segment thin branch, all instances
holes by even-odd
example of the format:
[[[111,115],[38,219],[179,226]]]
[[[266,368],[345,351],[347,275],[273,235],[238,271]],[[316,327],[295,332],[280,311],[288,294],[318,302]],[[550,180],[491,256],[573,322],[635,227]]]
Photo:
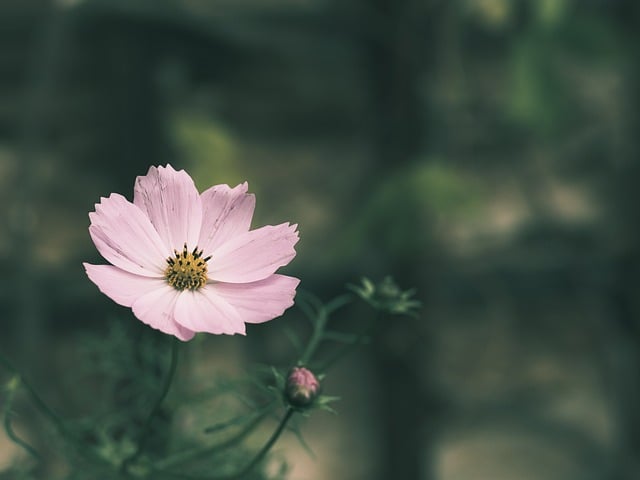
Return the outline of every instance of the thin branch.
[[[242,469],[235,473],[224,475],[204,476],[183,474],[168,472],[162,472],[162,476],[178,480],[239,480],[251,473],[254,468],[262,461],[277,441],[281,434],[285,429],[289,421],[295,412],[293,408],[288,408],[284,416],[271,436],[262,448],[250,462]]]
[[[171,346],[170,361],[169,370],[167,374],[161,391],[142,428],[142,432],[136,450],[130,456],[123,460],[121,467],[121,471],[126,472],[128,466],[136,460],[143,452],[150,434],[152,423],[160,411],[162,404],[168,393],[177,369],[178,357],[178,339],[173,336]]]

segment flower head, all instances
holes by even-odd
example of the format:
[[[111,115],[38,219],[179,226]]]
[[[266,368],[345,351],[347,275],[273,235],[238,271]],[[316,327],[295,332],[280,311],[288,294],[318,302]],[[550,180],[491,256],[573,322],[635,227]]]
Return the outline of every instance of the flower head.
[[[292,305],[299,279],[275,273],[277,269],[289,263],[296,253],[294,247],[298,240],[297,226],[286,223],[249,230],[256,198],[247,192],[247,182],[232,188],[226,185],[216,185],[199,194],[190,175],[183,170],[177,171],[168,165],[150,168],[147,175],[136,177],[133,203],[116,193],[102,199],[90,214],[90,235],[99,252],[112,265],[95,265],[84,263],[87,274],[103,293],[119,304],[131,308],[137,318],[154,328],[185,341],[191,339],[197,331],[218,334],[245,334],[245,323],[262,323],[279,316]]]

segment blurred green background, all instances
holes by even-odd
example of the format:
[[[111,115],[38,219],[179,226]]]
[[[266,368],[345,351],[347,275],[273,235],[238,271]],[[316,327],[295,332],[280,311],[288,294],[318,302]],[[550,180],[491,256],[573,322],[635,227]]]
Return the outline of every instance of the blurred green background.
[[[78,332],[101,332],[107,319],[128,314],[101,294],[86,278],[80,262],[102,263],[89,238],[87,214],[100,197],[116,191],[131,198],[135,176],[146,173],[148,166],[168,163],[189,170],[201,190],[212,184],[248,182],[258,201],[254,226],[291,221],[301,225],[297,258],[285,271],[301,278],[303,287],[328,300],[362,275],[379,278],[391,273],[403,288],[416,287],[424,308],[418,319],[394,320],[372,346],[345,360],[327,380],[327,393],[342,396],[336,418],[320,412],[303,428],[316,460],[286,438],[280,447],[292,466],[291,479],[549,480],[640,479],[640,186],[640,55],[640,2],[627,0],[1,0],[0,17],[0,346],[37,379],[47,379],[54,398],[66,373],[64,352]],[[243,351],[238,362],[285,358],[275,323],[250,328],[248,338],[215,338],[215,348]],[[0,469],[9,464],[15,449],[0,447]]]

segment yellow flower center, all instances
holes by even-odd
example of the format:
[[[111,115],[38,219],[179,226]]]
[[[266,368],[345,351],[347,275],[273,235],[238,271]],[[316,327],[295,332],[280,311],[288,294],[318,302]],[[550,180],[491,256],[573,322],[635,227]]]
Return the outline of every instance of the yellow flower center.
[[[186,242],[181,253],[174,249],[174,256],[167,259],[168,266],[165,270],[165,277],[168,283],[176,289],[180,291],[187,289],[192,290],[197,290],[206,284],[207,278],[207,262],[211,257],[202,258],[203,251],[195,247],[192,252],[188,252]]]

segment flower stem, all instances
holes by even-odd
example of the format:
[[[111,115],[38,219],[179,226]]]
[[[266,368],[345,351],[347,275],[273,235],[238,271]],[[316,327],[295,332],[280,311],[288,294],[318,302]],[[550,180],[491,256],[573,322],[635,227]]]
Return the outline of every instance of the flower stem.
[[[121,465],[121,471],[126,472],[129,465],[135,461],[142,454],[144,450],[151,431],[151,426],[154,420],[160,411],[162,404],[168,393],[177,369],[178,357],[178,339],[172,336],[169,371],[166,376],[161,392],[147,417],[142,429],[136,450],[128,457],[124,459]]]
[[[224,475],[203,476],[165,472],[162,472],[165,477],[174,479],[187,480],[240,480],[251,472],[264,458],[275,444],[287,425],[292,416],[295,412],[293,408],[288,408],[284,416],[271,436],[262,448],[250,462],[242,469],[235,473]]]
[[[16,391],[20,383],[20,377],[16,375],[10,381],[7,387],[7,395],[3,409],[3,421],[5,430],[10,440],[11,440],[37,459],[41,458],[40,454],[36,450],[36,449],[16,435],[11,422],[11,407],[13,403],[13,399]]]
[[[241,472],[226,478],[223,480],[231,480],[241,478],[252,470],[259,462],[263,460],[266,455],[277,441],[295,411],[294,409],[288,408],[285,415],[280,422],[277,428],[263,447],[253,459]]]
[[[344,344],[329,358],[324,361],[317,369],[317,370],[321,372],[325,372],[336,363],[352,351],[358,346],[368,342],[365,341],[369,336],[371,328],[370,328],[360,333],[352,342]]]
[[[69,441],[83,457],[92,461],[97,464],[104,465],[104,460],[99,457],[82,443],[77,440],[75,435],[69,430],[63,421],[45,402],[36,391],[32,385],[22,376],[9,360],[0,353],[0,362],[3,366],[20,380],[20,385],[24,387],[34,403],[36,407],[53,425],[59,435]],[[5,417],[5,427],[7,426]],[[10,436],[9,430],[7,433]]]
[[[178,453],[155,463],[154,469],[159,471],[174,468],[188,462],[192,462],[202,457],[214,454],[231,447],[240,442],[254,430],[272,410],[275,404],[270,402],[267,407],[259,411],[248,421],[247,425],[231,437],[221,442],[201,448]]]
[[[309,342],[306,347],[298,362],[300,366],[308,365],[322,341],[325,340],[325,330],[331,314],[351,302],[353,297],[351,294],[342,295],[337,297],[325,305],[319,300],[310,294],[306,294],[309,306],[303,309],[303,304],[299,305],[311,320],[314,316],[316,320],[312,322],[313,326],[313,330]],[[316,313],[313,315],[313,307],[315,307]]]
[[[373,318],[369,320],[370,323],[360,332],[354,340],[343,345],[330,357],[324,361],[318,369],[318,370],[323,372],[327,370],[344,357],[353,351],[357,347],[365,343],[369,338],[373,337],[383,320],[383,312],[377,311]]]
[[[299,360],[299,365],[306,365],[311,359],[323,338],[325,326],[328,320],[326,309],[322,308],[318,312],[316,321],[313,326],[313,331],[309,342],[305,350]]]
[[[18,371],[4,356],[0,354],[0,363],[13,374],[20,379],[20,383],[27,391],[37,407],[43,415],[47,417],[54,425],[60,434],[66,437],[69,433],[67,429],[60,418],[42,399],[29,382],[28,382],[20,375]]]

